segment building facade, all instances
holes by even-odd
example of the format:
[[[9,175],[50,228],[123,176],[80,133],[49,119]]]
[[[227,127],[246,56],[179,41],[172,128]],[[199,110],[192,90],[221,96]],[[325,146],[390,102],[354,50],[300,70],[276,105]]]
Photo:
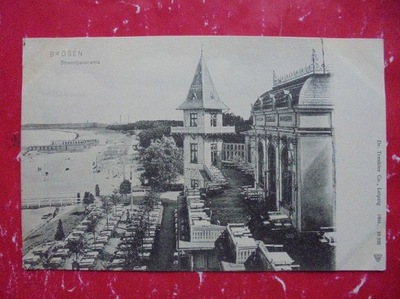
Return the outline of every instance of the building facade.
[[[317,231],[324,227],[333,227],[335,223],[335,163],[334,130],[332,123],[332,115],[334,108],[331,93],[332,75],[326,70],[324,65],[320,66],[315,63],[315,54],[313,50],[313,63],[305,68],[294,72],[282,78],[277,78],[274,73],[273,88],[263,94],[257,99],[252,107],[253,129],[246,132],[246,162],[252,164],[256,184],[265,190],[267,205],[270,211],[278,211],[288,215],[291,219],[294,226],[300,231]]]
[[[186,188],[206,188],[208,182],[212,181],[212,173],[209,168],[216,164],[221,159],[220,155],[223,145],[221,136],[224,134],[235,134],[235,127],[223,127],[222,115],[223,111],[229,108],[220,100],[204,59],[202,52],[200,59],[191,85],[186,99],[177,109],[183,111],[183,118],[184,122],[183,127],[171,127],[171,134],[183,134],[184,170],[184,180]]]

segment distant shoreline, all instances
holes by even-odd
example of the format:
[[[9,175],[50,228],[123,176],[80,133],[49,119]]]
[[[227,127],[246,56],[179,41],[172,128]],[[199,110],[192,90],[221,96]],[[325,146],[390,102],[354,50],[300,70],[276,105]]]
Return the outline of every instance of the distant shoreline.
[[[65,133],[69,135],[65,136],[62,136],[58,137],[54,136],[45,143],[41,144],[37,144],[31,140],[30,144],[26,145],[24,143],[23,147],[36,145],[37,146],[47,146],[51,145],[52,141],[61,140],[73,141],[79,139],[80,135],[77,131],[76,129],[72,129],[68,130],[64,129],[47,129],[41,128],[43,129],[30,129],[26,130],[24,129],[22,130],[32,132],[36,131],[40,131],[44,132],[46,131],[50,132]],[[73,134],[75,135],[70,135]]]
[[[75,132],[76,131],[72,131],[58,130],[53,130],[56,131],[68,133],[74,133],[75,134],[75,138],[71,140],[77,140],[79,137],[80,136],[79,133]]]
[[[92,129],[105,128],[109,125],[101,123],[100,123],[62,123],[58,124],[24,124],[21,126],[22,130],[32,130],[53,129],[73,129],[71,130],[78,129]]]

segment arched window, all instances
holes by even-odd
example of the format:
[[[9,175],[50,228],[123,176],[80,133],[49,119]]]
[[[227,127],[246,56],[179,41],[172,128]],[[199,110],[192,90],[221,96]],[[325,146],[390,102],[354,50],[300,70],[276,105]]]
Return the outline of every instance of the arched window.
[[[258,144],[258,182],[261,187],[265,186],[264,185],[264,173],[263,175],[264,169],[264,147],[261,141]]]
[[[290,147],[286,144],[285,144],[282,149],[281,155],[282,173],[282,202],[284,206],[289,207],[291,206],[292,202],[292,179],[293,175],[292,168],[292,153],[289,148]]]
[[[274,145],[270,142],[269,141],[268,150],[268,184],[267,188],[268,192],[268,199],[269,203],[272,207],[276,208],[276,153]]]
[[[252,157],[251,146],[251,142],[249,142],[248,145],[248,158],[247,156],[248,160],[248,163],[251,163],[252,162],[251,155]]]

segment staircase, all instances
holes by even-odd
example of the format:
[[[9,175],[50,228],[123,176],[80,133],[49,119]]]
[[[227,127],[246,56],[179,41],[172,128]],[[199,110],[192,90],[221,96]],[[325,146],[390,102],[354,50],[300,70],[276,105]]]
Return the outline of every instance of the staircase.
[[[207,169],[209,169],[210,176],[212,180],[212,183],[222,186],[227,186],[228,184],[228,182],[223,174],[220,169],[214,166],[211,166]]]

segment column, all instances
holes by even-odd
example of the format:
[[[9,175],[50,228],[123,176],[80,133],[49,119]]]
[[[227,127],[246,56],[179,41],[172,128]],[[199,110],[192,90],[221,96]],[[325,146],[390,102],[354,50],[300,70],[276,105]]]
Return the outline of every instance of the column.
[[[281,145],[280,138],[279,134],[278,132],[278,136],[273,136],[272,139],[274,143],[276,155],[275,157],[276,165],[276,203],[277,211],[281,210],[280,209],[281,193],[281,156],[280,143]]]
[[[293,159],[292,164],[292,171],[293,175],[292,180],[292,206],[294,210],[293,213],[292,218],[294,223],[293,224],[296,228],[300,230],[301,228],[301,204],[299,203],[298,188],[298,165],[297,167],[298,159],[298,141],[296,136],[289,140],[290,147],[292,151],[292,155]]]

